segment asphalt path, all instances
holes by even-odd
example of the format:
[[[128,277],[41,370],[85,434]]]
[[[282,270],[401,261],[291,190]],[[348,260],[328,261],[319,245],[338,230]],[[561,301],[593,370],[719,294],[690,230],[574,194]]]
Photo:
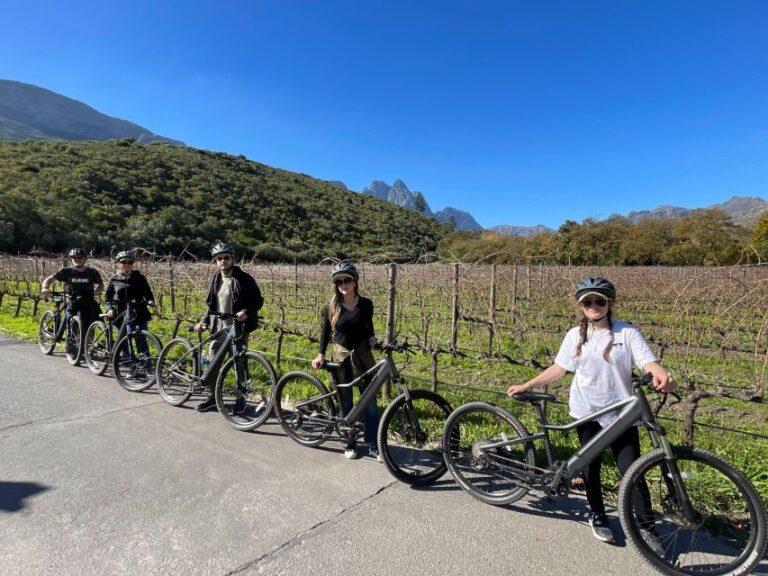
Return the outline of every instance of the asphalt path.
[[[286,437],[273,419],[252,434],[232,430],[216,412],[197,414],[190,405],[174,409],[153,390],[138,394],[125,391],[111,378],[94,376],[85,368],[71,367],[61,355],[45,356],[34,346],[0,334],[0,575],[244,574],[249,575],[473,575],[477,574],[598,575],[655,575],[624,540],[617,519],[611,520],[619,538],[614,546],[595,541],[585,520],[586,503],[576,496],[550,503],[530,496],[518,505],[502,508],[482,504],[461,491],[447,476],[430,489],[416,490],[393,479],[382,465],[370,459],[345,460],[340,444],[331,442],[318,449],[303,448]]]

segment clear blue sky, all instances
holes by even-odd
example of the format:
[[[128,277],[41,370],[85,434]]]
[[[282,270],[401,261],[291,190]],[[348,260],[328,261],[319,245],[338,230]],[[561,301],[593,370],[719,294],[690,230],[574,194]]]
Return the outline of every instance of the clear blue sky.
[[[357,191],[376,178],[392,184],[397,177],[424,194],[433,209],[451,206],[470,211],[484,227],[498,224],[559,226],[566,219],[600,218],[667,203],[692,208],[723,202],[735,195],[768,198],[768,1],[548,1],[254,0],[244,2],[129,0],[4,2],[0,52],[0,77],[36,84],[84,102],[105,113],[136,122],[157,133],[202,148],[239,154],[260,162],[330,180],[340,180]]]

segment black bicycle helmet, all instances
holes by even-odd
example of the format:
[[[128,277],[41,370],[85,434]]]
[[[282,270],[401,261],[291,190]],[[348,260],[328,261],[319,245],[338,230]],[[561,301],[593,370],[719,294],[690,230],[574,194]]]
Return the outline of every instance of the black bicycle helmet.
[[[85,250],[81,248],[71,248],[68,253],[68,257],[87,257],[87,254]]]
[[[614,285],[607,279],[597,276],[599,277],[587,277],[580,280],[577,284],[574,292],[574,296],[578,302],[585,295],[589,293],[595,293],[600,294],[611,300],[614,300],[616,296],[616,290]]]
[[[120,251],[116,256],[116,262],[121,262],[124,260],[128,260],[135,261],[136,259],[135,255],[133,252],[129,251]]]
[[[332,280],[338,276],[344,275],[349,276],[356,280],[360,277],[357,269],[354,265],[349,262],[341,262],[332,267],[331,280]]]
[[[217,241],[214,245],[211,250],[211,255],[215,257],[217,255],[223,253],[228,253],[234,256],[235,252],[233,246],[227,243],[221,241]]]

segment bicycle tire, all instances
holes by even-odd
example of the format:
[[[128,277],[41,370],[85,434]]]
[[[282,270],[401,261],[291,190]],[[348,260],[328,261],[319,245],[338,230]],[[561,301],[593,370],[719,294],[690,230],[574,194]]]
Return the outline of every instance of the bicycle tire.
[[[416,389],[409,392],[410,400],[403,394],[394,399],[387,407],[382,415],[377,434],[378,447],[384,465],[393,476],[404,483],[415,486],[423,486],[433,483],[445,473],[447,468],[442,455],[442,433],[446,420],[452,411],[450,404],[439,394],[426,390]],[[413,429],[409,414],[412,409],[421,433]]]
[[[51,355],[56,347],[56,316],[53,311],[47,309],[41,316],[38,328],[38,345],[42,352],[47,355]]]
[[[287,435],[300,444],[311,447],[319,445],[327,439],[333,427],[332,419],[336,412],[335,405],[331,396],[315,402],[310,402],[297,408],[297,403],[304,402],[320,395],[328,394],[328,390],[322,382],[313,375],[302,372],[289,372],[278,381],[274,396],[274,411],[276,418]]]
[[[111,352],[108,345],[109,340],[107,334],[111,327],[108,328],[104,322],[99,320],[92,323],[86,332],[84,350],[84,358],[89,369],[96,375],[103,375],[110,363],[110,358]]]
[[[260,353],[255,351],[247,351],[240,357],[230,358],[221,368],[214,390],[214,394],[218,410],[230,426],[237,430],[244,431],[254,430],[267,420],[272,410],[272,402],[277,379],[274,369],[268,359]],[[246,379],[245,383],[240,382],[237,373],[237,361],[244,361]],[[244,399],[244,408],[241,413],[235,414],[236,401],[240,398]]]
[[[114,353],[112,355],[112,365],[115,378],[124,389],[133,392],[138,392],[146,390],[152,386],[155,382],[160,353],[163,347],[159,339],[153,334],[146,330],[125,334],[115,345]],[[146,350],[141,350],[140,339],[144,339]],[[129,353],[127,358],[120,352],[127,349]]]
[[[82,360],[83,350],[83,338],[82,319],[78,316],[72,316],[70,319],[70,324],[66,339],[66,358],[71,365],[76,366],[80,364]]]
[[[482,450],[482,445],[529,436],[528,431],[518,419],[503,408],[484,402],[471,402],[460,407],[448,418],[443,435],[444,458],[450,473],[461,487],[476,499],[491,505],[504,505],[517,501],[526,495],[529,489],[510,471],[498,465],[517,466],[529,472],[535,464],[535,453],[532,443]]]
[[[641,456],[627,471],[619,489],[619,515],[623,529],[645,561],[658,570],[673,575],[739,576],[748,573],[761,561],[766,549],[766,510],[758,493],[750,481],[726,460],[705,450],[687,446],[672,447],[679,476],[671,472],[663,449],[658,449]],[[676,476],[682,483],[697,517],[693,521],[686,519],[677,501],[675,482]]]
[[[157,377],[158,390],[165,401],[172,405],[177,406],[181,405],[189,399],[194,391],[196,375],[198,371],[198,359],[195,353],[195,348],[190,341],[184,338],[175,338],[168,342],[162,350],[158,358]]]

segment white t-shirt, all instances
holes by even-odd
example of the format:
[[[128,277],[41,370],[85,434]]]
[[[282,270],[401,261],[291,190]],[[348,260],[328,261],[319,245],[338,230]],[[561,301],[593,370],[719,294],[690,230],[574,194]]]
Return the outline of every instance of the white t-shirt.
[[[631,324],[621,321],[613,321],[612,326],[614,342],[607,362],[603,357],[603,353],[610,339],[609,329],[595,330],[590,326],[587,335],[587,341],[583,344],[580,357],[575,355],[579,339],[579,327],[572,328],[565,336],[555,360],[556,364],[567,371],[574,373],[569,396],[569,414],[576,419],[587,416],[606,406],[625,398],[631,394],[631,374],[633,364],[640,368],[657,360],[639,330]],[[597,421],[604,427],[618,415],[613,412],[597,418]]]

